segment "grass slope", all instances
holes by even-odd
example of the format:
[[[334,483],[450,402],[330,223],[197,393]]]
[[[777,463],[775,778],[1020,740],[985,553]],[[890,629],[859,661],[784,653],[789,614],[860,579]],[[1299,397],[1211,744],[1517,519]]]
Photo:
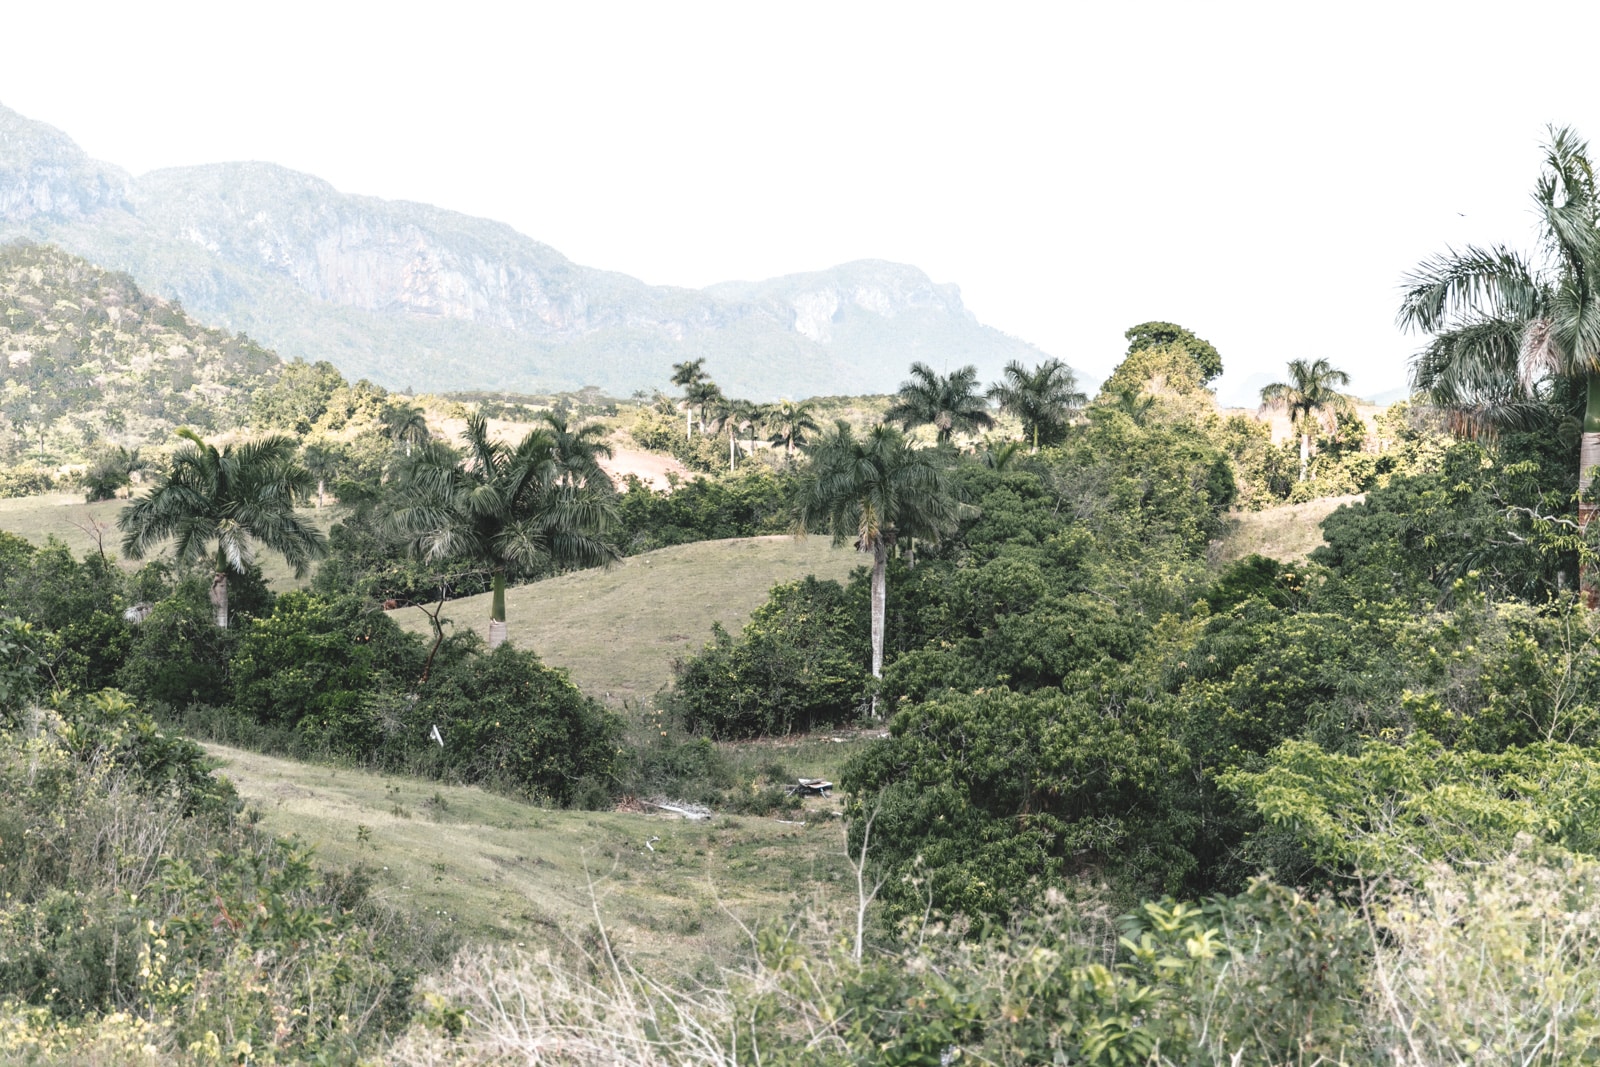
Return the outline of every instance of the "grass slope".
[[[594,697],[613,704],[646,700],[671,680],[673,662],[699,649],[710,638],[713,621],[736,633],[774,584],[811,575],[842,580],[862,561],[859,554],[821,537],[794,538],[783,535],[693,543],[629,557],[604,570],[587,570],[507,590],[507,617],[510,641],[537,652],[547,664],[568,669],[574,682]],[[487,637],[491,596],[484,594],[450,602],[444,616]],[[404,627],[431,635],[428,619],[419,609],[405,609],[396,616]]]
[[[1212,565],[1220,567],[1252,554],[1256,554],[1286,562],[1304,559],[1324,542],[1320,523],[1342,505],[1359,501],[1364,498],[1359,494],[1318,499],[1299,504],[1285,505],[1256,512],[1235,513],[1226,517],[1227,527],[1225,534],[1210,546],[1209,558]]]
[[[838,800],[813,800],[806,811],[788,817],[798,822],[717,816],[703,823],[645,814],[545,810],[473,788],[298,762],[208,743],[207,749],[269,833],[297,836],[315,846],[321,861],[334,866],[362,865],[372,872],[376,895],[401,908],[454,924],[467,938],[543,944],[588,935],[597,905],[610,937],[633,957],[688,968],[705,959],[722,958],[746,937],[739,925],[780,919],[800,901],[832,908],[848,900],[855,887],[845,855]]]
[[[117,516],[129,502],[122,500],[85,504],[82,493],[53,493],[17,498],[0,498],[0,530],[23,537],[39,547],[52,535],[65,542],[74,554],[81,557],[101,549],[130,569],[139,565],[120,558],[121,533],[116,527]],[[296,579],[281,557],[272,551],[262,551],[258,558],[268,585],[277,591],[306,587],[308,579]],[[300,510],[299,514],[326,534],[334,520],[334,508]],[[94,530],[100,528],[99,541]]]

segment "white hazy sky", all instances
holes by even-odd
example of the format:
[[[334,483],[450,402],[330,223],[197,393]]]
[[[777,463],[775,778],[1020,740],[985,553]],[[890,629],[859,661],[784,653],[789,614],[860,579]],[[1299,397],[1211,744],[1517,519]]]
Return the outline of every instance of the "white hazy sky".
[[[1600,4],[1358,3],[806,3],[428,3],[26,3],[0,3],[0,103],[64,130],[92,155],[134,171],[227,160],[268,160],[324,177],[343,191],[416,200],[505,221],[582,263],[683,287],[796,272],[869,256],[917,264],[939,282],[956,282],[975,315],[1099,378],[1120,358],[1128,325],[1155,318],[1180,322],[1217,345],[1229,370],[1223,392],[1294,357],[1329,357],[1368,395],[1402,384],[1415,342],[1392,325],[1400,277],[1421,258],[1463,242],[1533,243],[1529,199],[1547,123],[1569,124],[1600,140],[1600,101],[1591,46],[1600,27]]]

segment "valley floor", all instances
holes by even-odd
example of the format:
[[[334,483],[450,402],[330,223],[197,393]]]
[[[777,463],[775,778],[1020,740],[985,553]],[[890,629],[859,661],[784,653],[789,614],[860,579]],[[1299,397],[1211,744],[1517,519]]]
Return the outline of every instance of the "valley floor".
[[[276,835],[294,835],[314,846],[322,865],[337,868],[363,867],[372,875],[376,897],[405,912],[455,925],[467,940],[537,945],[591,937],[597,910],[613,943],[633,960],[687,970],[749,942],[744,928],[782,919],[804,905],[834,910],[853,900],[854,883],[846,857],[839,799],[809,801],[807,808],[779,819],[715,815],[704,822],[664,815],[543,809],[473,788],[282,759],[208,743],[207,749],[265,830]]]

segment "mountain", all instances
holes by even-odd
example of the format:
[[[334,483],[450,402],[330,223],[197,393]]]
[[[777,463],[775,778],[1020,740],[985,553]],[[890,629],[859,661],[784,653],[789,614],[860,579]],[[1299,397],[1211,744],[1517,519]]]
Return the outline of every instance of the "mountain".
[[[230,330],[245,332],[284,355],[333,361],[345,374],[401,389],[547,391],[593,385],[617,394],[667,385],[673,362],[704,356],[709,373],[730,393],[758,398],[891,391],[918,358],[938,369],[974,363],[987,381],[1013,358],[1036,363],[1045,353],[976,321],[954,285],[938,285],[913,266],[870,260],[758,282],[730,282],[701,290],[649,285],[623,274],[586,267],[500,223],[421,204],[345,194],[318,178],[266,163],[234,163],[167,169],[136,177],[90,158],[61,132],[0,107],[0,240],[19,236],[49,242],[133,276],[139,284]]]

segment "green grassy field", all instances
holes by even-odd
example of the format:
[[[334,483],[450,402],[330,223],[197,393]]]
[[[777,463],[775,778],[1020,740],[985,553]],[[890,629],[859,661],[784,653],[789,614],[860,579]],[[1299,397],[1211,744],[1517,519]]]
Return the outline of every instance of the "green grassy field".
[[[452,923],[468,939],[531,944],[581,936],[594,925],[596,904],[610,937],[636,961],[655,960],[690,970],[706,959],[723,958],[747,937],[740,926],[778,920],[802,903],[832,909],[853,898],[854,883],[845,857],[839,799],[812,799],[804,810],[775,819],[715,815],[707,822],[643,813],[545,810],[472,788],[280,759],[217,745],[205,746],[269,833],[298,836],[315,847],[323,863],[337,867],[361,865],[372,871],[376,896],[402,909]]]
[[[862,560],[849,547],[834,548],[827,538],[775,536],[694,543],[629,557],[604,570],[587,570],[507,590],[508,637],[515,645],[536,651],[547,664],[568,669],[575,684],[608,704],[637,703],[652,696],[671,679],[673,661],[694,652],[710,639],[712,622],[720,622],[735,634],[776,583],[810,575],[843,580]],[[490,597],[484,594],[449,602],[443,615],[459,627],[469,627],[487,637]],[[424,612],[412,608],[396,612],[397,622],[418,633],[432,634]]]
[[[1362,500],[1360,495],[1320,499],[1253,512],[1236,513],[1226,516],[1227,528],[1223,536],[1211,545],[1208,561],[1219,568],[1253,553],[1286,562],[1303,559],[1324,543],[1320,523],[1340,506]]]
[[[52,535],[67,544],[74,554],[81,556],[103,550],[108,556],[120,559],[121,534],[116,527],[117,515],[128,503],[122,500],[86,504],[81,493],[50,493],[36,496],[0,499],[0,530],[23,537],[37,545],[42,545]],[[269,551],[262,551],[259,561],[269,586],[278,591],[304,587],[310,579],[296,579],[281,557]],[[301,509],[299,514],[325,533],[334,522],[335,508]],[[137,566],[124,560],[124,566]]]

